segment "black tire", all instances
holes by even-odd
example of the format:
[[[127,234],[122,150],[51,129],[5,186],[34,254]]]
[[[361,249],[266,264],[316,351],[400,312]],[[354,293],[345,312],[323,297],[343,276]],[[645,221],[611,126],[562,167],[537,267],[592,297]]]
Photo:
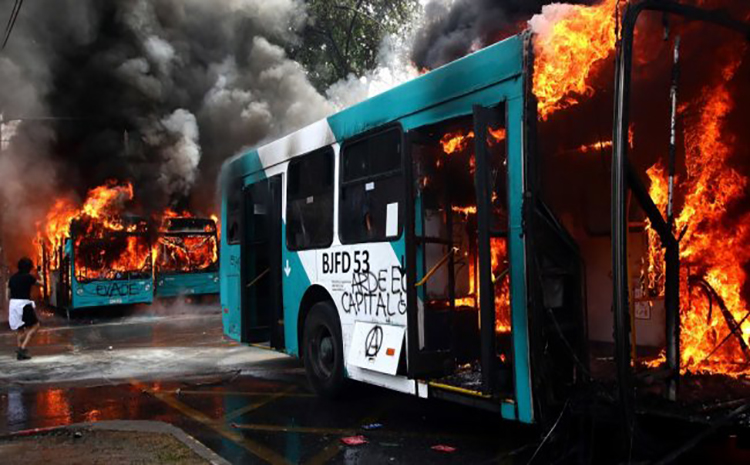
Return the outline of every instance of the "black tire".
[[[339,397],[345,389],[347,383],[345,378],[344,357],[341,328],[337,313],[332,304],[328,302],[319,302],[312,307],[305,321],[303,337],[304,351],[304,363],[307,377],[313,389],[319,396],[331,399]]]

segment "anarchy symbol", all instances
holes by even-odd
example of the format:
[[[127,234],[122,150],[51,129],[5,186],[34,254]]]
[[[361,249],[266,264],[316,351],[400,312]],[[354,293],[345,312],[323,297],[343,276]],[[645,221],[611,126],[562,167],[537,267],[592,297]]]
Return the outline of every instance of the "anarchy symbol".
[[[378,354],[383,342],[383,331],[382,327],[376,325],[369,331],[366,337],[365,342],[365,355],[368,357],[374,357]]]

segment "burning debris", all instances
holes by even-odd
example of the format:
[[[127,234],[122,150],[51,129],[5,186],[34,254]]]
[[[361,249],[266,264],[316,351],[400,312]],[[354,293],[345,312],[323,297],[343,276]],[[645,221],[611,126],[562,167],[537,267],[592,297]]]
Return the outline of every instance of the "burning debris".
[[[52,292],[51,283],[62,280],[70,264],[66,262],[74,250],[74,278],[80,282],[121,280],[136,275],[150,278],[154,267],[161,272],[184,272],[215,271],[218,266],[218,237],[217,222],[215,218],[197,218],[186,212],[178,214],[168,209],[163,213],[162,218],[146,219],[127,214],[134,202],[134,193],[132,183],[121,184],[111,181],[90,191],[85,201],[79,206],[67,199],[58,199],[48,214],[45,225],[40,224],[36,242],[40,261],[43,265],[43,279],[46,296]],[[159,228],[153,228],[152,224],[161,223]]]
[[[210,219],[196,218],[187,212],[177,213],[169,209],[165,214],[161,225],[159,238],[154,251],[156,269],[159,273],[181,272],[190,273],[195,272],[214,271],[218,269],[218,237],[217,221],[215,217]]]
[[[717,372],[730,374],[745,373],[750,365],[750,352],[747,348],[750,324],[747,320],[749,309],[745,295],[746,271],[750,256],[748,251],[750,215],[744,214],[737,218],[733,211],[740,202],[747,202],[748,177],[731,164],[737,150],[736,137],[729,132],[726,122],[735,105],[729,87],[743,61],[747,47],[736,47],[722,57],[712,82],[706,85],[705,90],[690,103],[680,108],[680,116],[685,122],[685,143],[686,173],[676,180],[684,201],[674,214],[674,228],[680,237],[680,256],[682,267],[680,294],[681,318],[682,371]],[[664,266],[660,240],[653,229],[649,228],[649,254],[646,263],[647,292],[658,296],[664,293]],[[660,161],[647,170],[651,184],[649,193],[666,217],[669,196],[668,175]],[[685,114],[692,110],[694,115]]]

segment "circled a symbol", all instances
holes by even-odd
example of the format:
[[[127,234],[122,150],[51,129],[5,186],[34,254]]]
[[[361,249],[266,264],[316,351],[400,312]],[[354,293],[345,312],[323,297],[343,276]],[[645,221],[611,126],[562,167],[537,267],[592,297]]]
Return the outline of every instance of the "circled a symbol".
[[[376,325],[369,331],[366,337],[365,342],[365,355],[368,357],[375,357],[379,352],[383,342],[383,331],[382,327]]]

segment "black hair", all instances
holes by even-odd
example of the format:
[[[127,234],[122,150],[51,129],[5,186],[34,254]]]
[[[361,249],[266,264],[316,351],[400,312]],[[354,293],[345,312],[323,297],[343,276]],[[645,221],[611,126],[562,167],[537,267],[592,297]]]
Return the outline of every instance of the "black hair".
[[[18,264],[18,268],[19,272],[25,274],[30,273],[33,268],[33,264],[32,260],[27,257],[24,257],[19,260]]]

